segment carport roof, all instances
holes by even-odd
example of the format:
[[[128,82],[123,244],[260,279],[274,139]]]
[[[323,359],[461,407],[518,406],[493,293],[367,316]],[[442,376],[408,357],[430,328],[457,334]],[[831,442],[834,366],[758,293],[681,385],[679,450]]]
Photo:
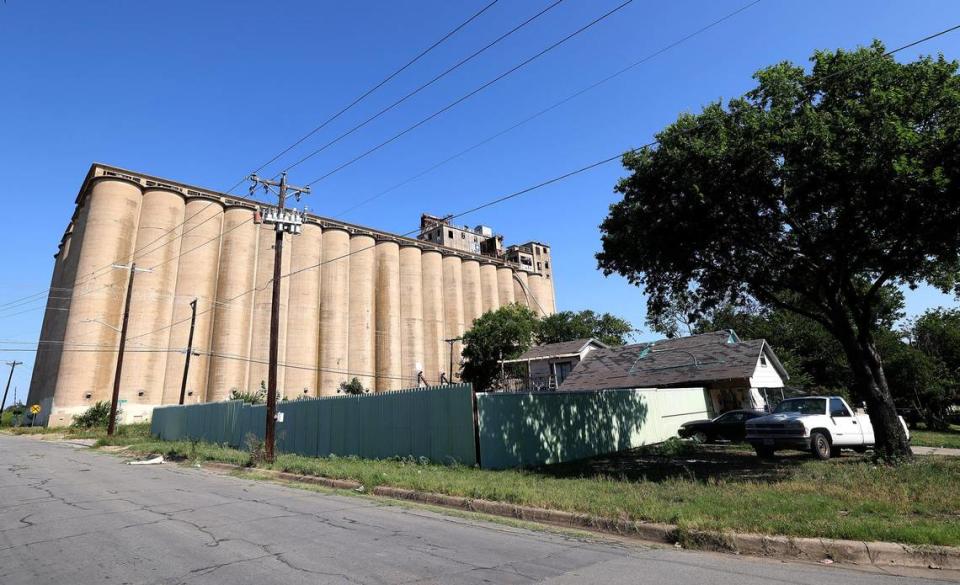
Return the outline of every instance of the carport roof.
[[[560,390],[594,390],[618,388],[663,387],[703,384],[724,380],[749,378],[754,374],[760,355],[764,354],[783,379],[789,378],[779,361],[764,340],[740,341],[733,332],[725,331],[620,347],[595,350],[576,366],[560,386]]]

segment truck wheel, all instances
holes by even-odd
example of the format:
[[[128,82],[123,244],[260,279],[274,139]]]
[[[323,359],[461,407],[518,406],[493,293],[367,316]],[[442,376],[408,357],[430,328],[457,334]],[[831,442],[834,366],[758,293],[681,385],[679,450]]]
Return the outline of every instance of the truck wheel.
[[[765,446],[756,446],[755,449],[757,456],[762,459],[769,459],[773,457],[775,451],[773,447]]]
[[[824,460],[830,459],[833,449],[830,441],[827,435],[820,431],[814,431],[811,435],[811,452],[817,459]]]

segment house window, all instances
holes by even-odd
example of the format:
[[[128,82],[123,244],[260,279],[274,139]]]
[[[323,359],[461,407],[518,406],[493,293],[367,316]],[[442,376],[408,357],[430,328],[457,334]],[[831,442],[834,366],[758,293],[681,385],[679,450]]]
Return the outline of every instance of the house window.
[[[541,262],[537,262],[537,269],[538,271],[542,270],[542,266]]]
[[[760,364],[762,367],[766,367],[768,365],[766,357],[763,355],[761,355],[760,358]]]
[[[453,237],[453,232],[452,230],[448,230],[448,237],[452,239]]]
[[[550,268],[550,265],[548,261],[544,263],[545,268],[548,269]]]
[[[461,233],[461,239],[465,239],[465,233]]]

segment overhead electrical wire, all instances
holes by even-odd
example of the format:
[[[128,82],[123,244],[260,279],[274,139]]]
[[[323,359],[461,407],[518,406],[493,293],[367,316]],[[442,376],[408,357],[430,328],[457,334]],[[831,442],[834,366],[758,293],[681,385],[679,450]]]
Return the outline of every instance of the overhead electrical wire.
[[[341,217],[409,183],[418,179],[448,163],[516,129],[590,91],[624,74],[687,41],[707,31],[759,3],[763,0],[755,0],[747,4],[671,43],[653,52],[609,75],[577,91],[541,110],[465,149],[433,165],[417,174],[378,193],[338,213],[333,217]]]
[[[599,160],[565,173],[530,186],[493,199],[446,217],[449,221],[498,204],[524,195],[622,158],[626,154],[637,152],[658,145],[657,139],[645,144]],[[845,70],[849,71],[862,66],[873,60],[890,56],[925,41],[933,39],[958,29],[960,25],[956,25],[885,53],[879,56],[868,59]],[[341,260],[363,251],[371,249],[375,246],[367,246],[327,260],[281,275],[283,279],[310,270],[317,268],[329,263]],[[257,291],[272,283],[272,279],[265,283],[263,287],[255,287],[239,294],[227,300],[230,302],[249,294]],[[141,337],[179,325],[191,319],[187,318],[149,332],[136,336]],[[405,237],[418,233],[420,229],[416,228],[399,236]],[[196,314],[199,315],[211,311],[212,307]]]
[[[456,70],[543,15],[557,6],[565,0],[555,0],[554,2],[476,51],[470,55],[464,58],[431,79],[353,127],[290,165],[284,168],[282,172],[288,172],[296,167],[330,147],[411,98],[441,79]]]
[[[262,170],[302,143],[355,106],[450,38],[495,5],[498,0],[493,0],[457,26],[386,77],[357,97],[349,104],[329,117],[306,134],[285,148],[255,169],[251,174],[255,174]],[[247,180],[245,176],[226,191],[227,194]]]
[[[308,133],[256,169],[254,173],[258,172],[294,148],[331,122],[335,120],[408,68],[446,41],[495,5],[500,0],[493,0],[455,27],[392,73],[356,98],[349,104],[331,116]],[[162,239],[208,208],[216,202],[211,203],[155,239],[134,252],[130,261],[135,257],[137,253]],[[42,298],[51,289],[47,289],[0,305],[0,309],[14,303],[36,297]],[[112,265],[105,265],[92,271],[86,275],[82,275],[80,279],[91,280],[97,277],[100,271],[110,268]],[[245,176],[228,190],[227,194],[245,181]]]
[[[533,62],[539,58],[579,35],[631,4],[634,0],[625,0],[625,1],[535,54],[500,74],[409,127],[337,167],[307,184],[307,186],[311,186],[350,166],[439,116]],[[306,158],[297,163],[303,162]]]

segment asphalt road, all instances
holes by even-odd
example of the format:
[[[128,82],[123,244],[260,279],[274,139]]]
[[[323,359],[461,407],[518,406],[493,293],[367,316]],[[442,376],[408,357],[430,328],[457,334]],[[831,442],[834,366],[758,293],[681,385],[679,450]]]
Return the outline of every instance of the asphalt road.
[[[119,458],[76,446],[0,435],[0,585],[65,585],[147,583],[269,584],[328,583],[558,583],[742,585],[781,583],[802,585],[935,583],[949,575],[928,570],[899,576],[864,570],[647,547],[528,530],[431,512],[424,509],[384,505],[371,499],[308,491],[170,464],[155,466],[128,466]]]

